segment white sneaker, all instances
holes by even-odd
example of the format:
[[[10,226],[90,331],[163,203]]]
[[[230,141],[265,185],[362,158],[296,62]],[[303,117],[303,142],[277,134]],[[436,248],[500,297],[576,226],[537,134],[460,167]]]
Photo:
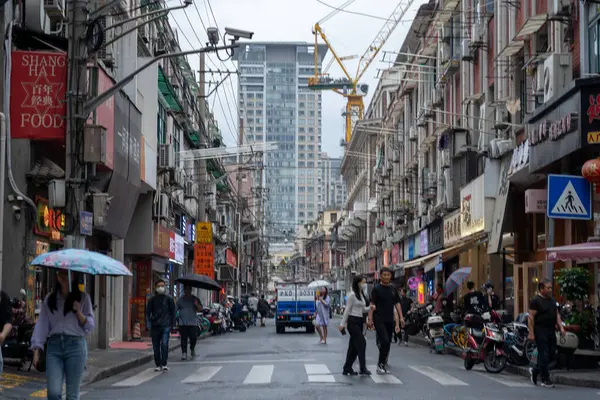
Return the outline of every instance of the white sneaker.
[[[166,372],[170,369],[166,366],[163,366],[162,369],[163,372]]]
[[[157,372],[162,371],[162,367],[158,366],[156,367],[155,367],[154,371],[155,371]]]

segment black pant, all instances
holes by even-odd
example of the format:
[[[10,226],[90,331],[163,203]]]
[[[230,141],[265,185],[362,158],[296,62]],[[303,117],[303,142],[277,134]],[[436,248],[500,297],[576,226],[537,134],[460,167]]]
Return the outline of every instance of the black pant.
[[[392,337],[394,330],[394,321],[387,322],[379,321],[375,319],[374,324],[379,344],[379,359],[378,364],[383,365],[387,364],[387,360],[389,355]]]
[[[343,369],[343,371],[351,371],[353,364],[358,356],[361,371],[366,369],[366,340],[363,334],[363,319],[359,317],[351,316],[348,318],[347,329],[349,336],[349,341],[346,359]]]
[[[537,364],[534,368],[541,376],[542,381],[546,381],[550,379],[549,370],[549,363],[555,359],[557,343],[555,333],[553,329],[543,328],[534,328],[536,345],[537,345],[538,355]]]
[[[187,355],[187,348],[188,340],[189,338],[190,351],[194,351],[197,341],[197,326],[193,325],[191,326],[180,326],[179,329],[181,344],[182,353]]]
[[[151,327],[151,337],[152,341],[155,364],[158,367],[162,367],[167,365],[169,344],[170,327]]]

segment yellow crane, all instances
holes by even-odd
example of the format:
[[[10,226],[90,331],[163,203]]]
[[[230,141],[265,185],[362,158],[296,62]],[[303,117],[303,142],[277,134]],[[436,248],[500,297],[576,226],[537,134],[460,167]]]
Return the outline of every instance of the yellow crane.
[[[333,90],[347,99],[346,109],[343,115],[346,119],[345,134],[345,141],[349,144],[355,121],[363,119],[364,115],[364,98],[368,90],[368,85],[358,83],[368,68],[411,6],[415,0],[404,0],[399,3],[365,52],[360,58],[354,77],[350,76],[349,69],[344,65],[344,60],[355,58],[355,56],[345,57],[339,57],[322,29],[321,24],[354,2],[356,0],[348,0],[314,25],[313,32],[315,39],[315,69],[314,76],[309,78],[308,87],[313,90]],[[346,77],[339,79],[331,78],[325,70],[319,72],[318,40],[320,36]]]

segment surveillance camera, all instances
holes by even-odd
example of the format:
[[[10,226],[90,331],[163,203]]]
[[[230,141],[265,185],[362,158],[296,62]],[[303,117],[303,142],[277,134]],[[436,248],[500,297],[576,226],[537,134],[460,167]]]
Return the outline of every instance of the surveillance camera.
[[[209,27],[208,29],[207,27],[207,34],[209,41],[210,44],[214,46],[218,45],[219,41],[220,41],[220,37],[218,29],[213,27]]]
[[[18,221],[20,218],[22,213],[22,209],[18,206],[16,205],[12,205],[12,209],[15,217]]]
[[[239,29],[229,28],[226,27],[225,30],[226,34],[233,36],[236,40],[241,38],[246,39],[252,39],[254,33],[252,32],[240,30]]]
[[[191,0],[185,0],[184,3],[186,5],[190,5],[194,2]]]

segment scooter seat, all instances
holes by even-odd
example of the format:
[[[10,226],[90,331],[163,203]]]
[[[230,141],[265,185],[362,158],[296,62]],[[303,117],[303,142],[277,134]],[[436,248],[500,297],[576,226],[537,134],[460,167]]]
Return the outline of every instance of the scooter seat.
[[[581,330],[579,325],[565,325],[564,328],[566,332],[579,333],[580,331]]]

